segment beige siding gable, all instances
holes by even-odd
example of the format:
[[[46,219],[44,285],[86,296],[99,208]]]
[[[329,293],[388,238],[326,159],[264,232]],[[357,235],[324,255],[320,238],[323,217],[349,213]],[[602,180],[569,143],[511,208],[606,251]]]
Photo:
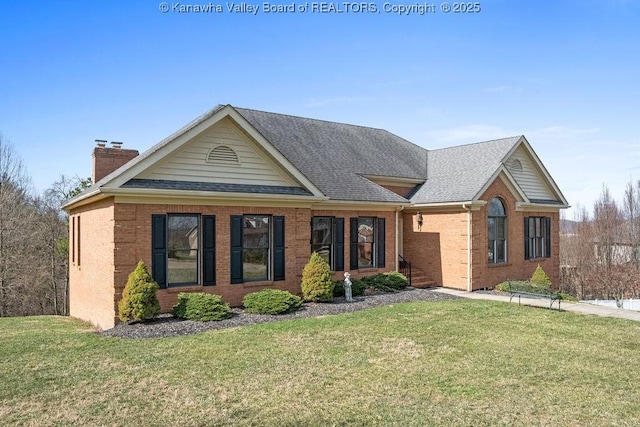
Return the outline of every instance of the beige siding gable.
[[[183,145],[179,149],[140,174],[135,178],[144,179],[208,182],[235,184],[286,186],[302,187],[299,183],[282,167],[274,160],[254,141],[241,130],[231,119],[225,118]]]
[[[546,178],[537,165],[535,161],[523,145],[520,145],[504,163],[505,166],[525,194],[529,199],[540,200],[553,200],[560,201],[558,197],[548,183]]]

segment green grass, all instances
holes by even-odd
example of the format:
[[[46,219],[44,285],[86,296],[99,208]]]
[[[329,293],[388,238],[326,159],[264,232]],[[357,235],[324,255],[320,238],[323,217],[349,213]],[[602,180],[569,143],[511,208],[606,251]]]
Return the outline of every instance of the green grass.
[[[312,426],[317,425],[452,425],[459,426],[506,425],[638,425],[640,421],[640,323],[483,301],[460,300],[400,304],[337,316],[292,320],[165,339],[131,340],[102,337],[92,332],[85,324],[68,318],[42,317],[0,319],[0,418],[2,425],[194,425]]]

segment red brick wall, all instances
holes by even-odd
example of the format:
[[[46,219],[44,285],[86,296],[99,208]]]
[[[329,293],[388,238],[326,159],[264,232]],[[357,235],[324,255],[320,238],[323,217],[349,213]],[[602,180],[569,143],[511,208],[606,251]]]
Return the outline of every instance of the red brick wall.
[[[114,326],[114,227],[114,214],[113,197],[73,210],[70,214],[69,299],[71,316],[90,321],[102,329],[106,329]],[[78,260],[77,247],[77,228],[78,218],[80,218],[80,255]],[[76,253],[73,263],[71,255],[72,251]],[[76,231],[72,229],[71,224],[75,224]]]
[[[538,264],[545,270],[555,287],[559,286],[559,211],[547,212],[517,212],[515,199],[501,179],[497,178],[482,196],[481,200],[489,201],[496,196],[503,200],[507,213],[507,262],[499,264],[488,264],[488,251],[487,206],[482,207],[479,211],[472,211],[471,228],[472,241],[471,262],[472,290],[491,288],[503,281],[508,280],[530,279]],[[404,257],[411,262],[414,267],[423,271],[440,286],[467,290],[467,244],[467,212],[459,207],[448,212],[431,212],[425,209],[421,210],[423,217],[422,230],[418,230],[415,213],[411,211],[403,214],[403,245]],[[524,260],[524,220],[525,216],[542,216],[551,218],[551,258],[542,258],[530,260]]]
[[[404,213],[403,218],[403,226],[404,230],[403,243],[404,257],[416,268],[425,273],[440,286],[452,287],[466,290],[467,270],[467,212],[460,209],[458,211],[444,212],[428,212],[424,210],[420,211],[423,217],[423,225],[419,231],[415,213]]]
[[[502,281],[509,280],[529,279],[539,264],[547,274],[556,288],[559,286],[559,211],[552,212],[516,211],[516,200],[499,177],[486,191],[480,198],[488,202],[495,197],[499,197],[503,202],[507,211],[507,262],[503,264],[488,264],[487,229],[487,205],[479,211],[473,213],[473,251],[472,255],[473,289],[479,289],[487,287],[493,287]],[[551,218],[551,258],[543,258],[528,260],[524,260],[524,218],[528,216],[542,216]]]
[[[129,274],[141,259],[151,270],[151,214],[190,213],[216,216],[216,285],[180,287],[160,290],[157,294],[163,311],[168,312],[175,303],[179,292],[196,291],[215,293],[234,306],[240,305],[245,294],[269,287],[283,289],[299,294],[302,269],[310,257],[310,224],[312,215],[344,217],[345,221],[345,269],[349,271],[349,218],[360,216],[386,217],[385,250],[386,268],[375,268],[356,271],[350,271],[354,278],[395,269],[395,212],[339,210],[312,211],[307,208],[273,208],[227,207],[196,205],[124,204],[113,204],[113,198],[74,210],[71,215],[81,215],[82,246],[82,263],[80,267],[74,264],[70,267],[71,315],[91,322],[104,329],[114,326],[117,321],[117,304],[120,299]],[[285,217],[285,281],[254,282],[242,284],[230,284],[230,216],[246,214],[280,215]],[[343,279],[343,272],[335,272],[334,278]]]

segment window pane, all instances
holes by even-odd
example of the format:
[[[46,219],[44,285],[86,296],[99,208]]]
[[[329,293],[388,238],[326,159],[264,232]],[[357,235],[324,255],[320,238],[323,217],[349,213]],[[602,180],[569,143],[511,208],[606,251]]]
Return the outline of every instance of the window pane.
[[[489,216],[506,216],[505,210],[503,204],[500,199],[496,198],[492,199],[489,205],[488,212]]]
[[[330,261],[331,259],[331,246],[325,245],[312,245],[312,252],[316,252],[323,259],[327,262],[327,264],[331,265]]]
[[[494,255],[494,248],[495,240],[491,239],[488,242],[488,259],[489,263],[493,263],[495,262]]]
[[[496,262],[505,262],[506,260],[506,241],[502,240],[500,240],[496,242],[496,248],[497,252],[496,257]]]
[[[359,255],[358,260],[358,267],[373,267],[373,243],[359,243],[358,246]]]
[[[169,285],[174,284],[194,284],[199,282],[198,269],[199,237],[199,229],[198,225],[199,217],[194,215],[170,215],[167,219],[167,282]]]
[[[269,238],[269,216],[244,216],[243,245],[244,248],[259,248],[268,249],[270,241]]]
[[[268,269],[269,261],[268,256],[269,250],[267,249],[252,248],[243,250],[243,277],[244,281],[268,280]]]
[[[374,218],[358,218],[358,241],[360,242],[367,243],[374,242]]]
[[[535,220],[535,228],[536,234],[535,232],[535,237],[540,237],[542,236],[541,231],[541,219],[540,217],[536,217]]]
[[[500,218],[496,218],[496,236],[498,240],[502,240],[506,238],[506,218],[502,217],[498,217]]]
[[[331,218],[313,218],[312,223],[312,244],[327,245],[331,245],[332,241],[332,226],[331,228],[332,222]]]
[[[168,216],[168,249],[198,249],[198,216]]]
[[[193,283],[197,283],[198,281],[197,271],[198,265],[198,250],[168,250],[168,284]]]
[[[491,241],[496,239],[496,219],[489,216],[488,221],[488,239]]]
[[[543,239],[541,238],[536,238],[535,241],[535,257],[541,257],[543,252],[542,251],[542,243]]]

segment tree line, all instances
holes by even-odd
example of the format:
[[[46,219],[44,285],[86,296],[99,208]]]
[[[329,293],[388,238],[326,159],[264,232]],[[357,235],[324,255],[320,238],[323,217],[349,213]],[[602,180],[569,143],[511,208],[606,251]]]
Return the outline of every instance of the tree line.
[[[617,202],[612,196],[608,187],[604,186],[598,199],[594,202],[591,212],[584,207],[578,209],[573,221],[563,220],[564,226],[560,236],[561,274],[563,290],[576,295],[581,299],[612,299],[618,301],[620,306],[623,299],[640,297],[640,181],[635,182],[629,181],[626,186],[622,200]]]
[[[91,184],[91,179],[62,176],[40,195],[33,190],[30,177],[21,160],[10,143],[0,133],[0,317],[50,314],[67,315],[69,311],[68,304],[68,215],[60,209],[64,201],[76,195]]]

